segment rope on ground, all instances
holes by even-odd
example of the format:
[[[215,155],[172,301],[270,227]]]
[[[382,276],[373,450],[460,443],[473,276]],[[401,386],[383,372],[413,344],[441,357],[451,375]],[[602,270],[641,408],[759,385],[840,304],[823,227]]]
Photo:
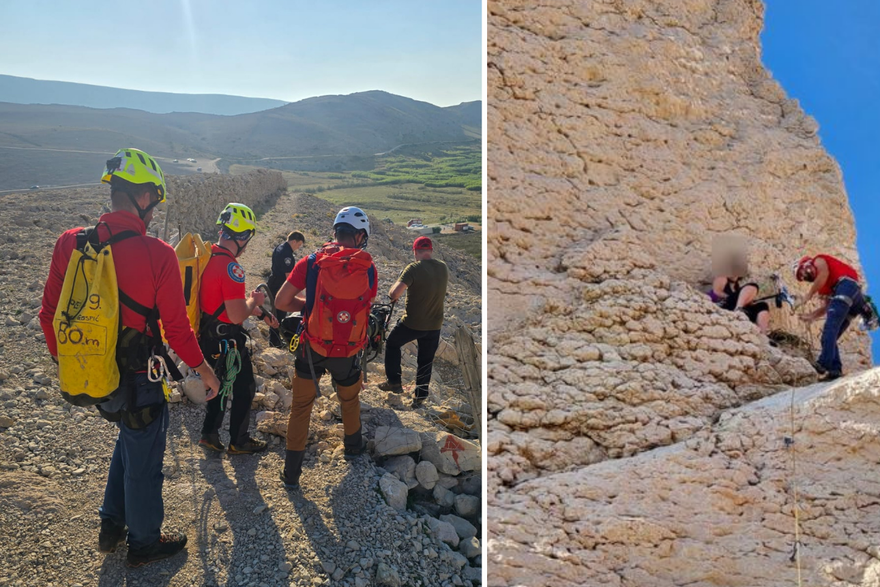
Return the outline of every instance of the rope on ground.
[[[231,395],[234,382],[241,369],[241,357],[237,347],[233,345],[229,349],[226,355],[226,370],[223,378],[223,382],[219,394],[221,398],[221,411],[225,410],[225,401]]]

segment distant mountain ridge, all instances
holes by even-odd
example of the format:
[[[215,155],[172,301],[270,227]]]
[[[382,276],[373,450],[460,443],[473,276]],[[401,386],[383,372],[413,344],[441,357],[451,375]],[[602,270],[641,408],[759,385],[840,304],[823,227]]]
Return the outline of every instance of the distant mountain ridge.
[[[44,149],[113,151],[121,144],[136,144],[159,157],[173,157],[192,153],[236,160],[337,155],[362,155],[386,151],[402,144],[468,140],[474,138],[473,130],[480,131],[481,102],[475,102],[444,108],[381,91],[369,91],[343,96],[326,96],[311,98],[260,112],[230,116],[190,113],[156,114],[124,108],[100,109],[61,105],[28,105],[0,103],[0,146]]]
[[[0,74],[0,101],[21,104],[60,104],[99,108],[131,108],[161,114],[175,112],[194,112],[219,115],[234,115],[265,110],[285,105],[286,101],[217,94],[186,94],[132,90],[69,82],[42,80]]]
[[[221,168],[236,163],[285,169],[334,170],[357,168],[362,160],[371,169],[371,157],[405,145],[425,145],[479,141],[482,133],[482,102],[478,101],[443,107],[376,90],[352,94],[315,97],[258,112],[227,116],[181,112],[158,114],[127,108],[98,109],[79,106],[0,103],[0,189],[26,187],[32,184],[66,185],[86,181],[92,176],[85,171],[97,155],[111,154],[123,146],[137,146],[163,161],[167,173],[194,173],[185,163],[174,167],[173,159],[222,159]]]

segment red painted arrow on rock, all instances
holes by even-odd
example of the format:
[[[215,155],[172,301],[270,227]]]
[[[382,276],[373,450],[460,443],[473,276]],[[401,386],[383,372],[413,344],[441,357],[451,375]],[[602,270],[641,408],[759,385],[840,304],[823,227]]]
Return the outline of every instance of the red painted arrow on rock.
[[[444,445],[441,449],[440,453],[447,452],[451,452],[455,463],[460,468],[458,461],[458,452],[465,450],[464,446],[452,435],[448,435]]]

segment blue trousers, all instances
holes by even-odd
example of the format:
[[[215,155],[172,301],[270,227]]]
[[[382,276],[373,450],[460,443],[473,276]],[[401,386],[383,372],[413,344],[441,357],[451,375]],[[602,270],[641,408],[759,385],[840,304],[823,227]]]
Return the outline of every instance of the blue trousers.
[[[837,342],[849,326],[853,318],[859,315],[863,310],[865,302],[863,294],[858,283],[850,279],[841,279],[835,286],[833,290],[833,296],[828,306],[825,323],[821,336],[821,352],[817,362],[819,366],[829,372],[836,373],[842,373],[842,365]]]
[[[162,471],[169,417],[168,407],[164,400],[161,383],[150,383],[142,373],[136,378],[137,394],[136,407],[143,407],[162,402],[162,407],[158,416],[145,428],[137,430],[129,428],[124,422],[118,422],[119,431],[110,465],[103,503],[99,510],[100,517],[129,528],[128,543],[131,549],[146,547],[159,540],[164,514],[162,490],[164,476]]]

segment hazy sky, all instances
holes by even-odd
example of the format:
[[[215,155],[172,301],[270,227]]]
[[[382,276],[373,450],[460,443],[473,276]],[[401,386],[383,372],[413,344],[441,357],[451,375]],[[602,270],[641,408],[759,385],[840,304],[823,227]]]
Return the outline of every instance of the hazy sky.
[[[482,99],[482,2],[478,0],[367,0],[325,1],[275,0],[234,1],[222,0],[152,0],[145,2],[110,2],[47,0],[0,0],[0,74],[153,91],[226,94],[296,101],[308,97],[378,89],[443,106]]]
[[[880,189],[880,77],[880,4],[874,0],[851,0],[832,4],[824,0],[767,0],[765,30],[762,37],[764,61],[791,98],[797,98],[806,112],[818,120],[822,144],[840,163],[856,225],[858,250],[872,296],[880,303],[880,198],[877,193]],[[875,332],[873,338],[874,362],[880,364],[880,332]]]

